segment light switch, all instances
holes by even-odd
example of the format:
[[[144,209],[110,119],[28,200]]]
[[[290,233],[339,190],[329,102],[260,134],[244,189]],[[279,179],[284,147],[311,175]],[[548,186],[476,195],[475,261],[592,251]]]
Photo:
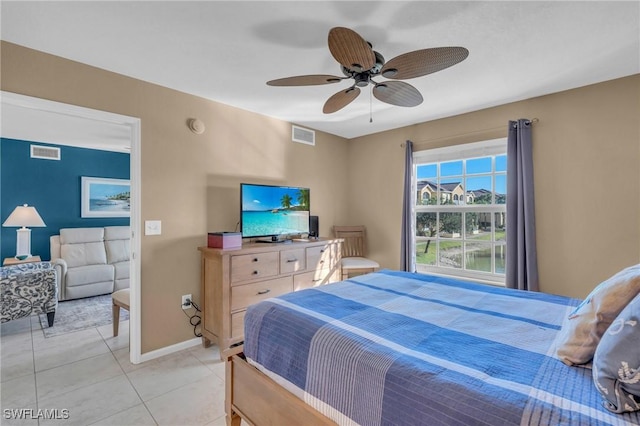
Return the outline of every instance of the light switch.
[[[159,220],[149,220],[145,221],[145,235],[161,235],[161,221]]]

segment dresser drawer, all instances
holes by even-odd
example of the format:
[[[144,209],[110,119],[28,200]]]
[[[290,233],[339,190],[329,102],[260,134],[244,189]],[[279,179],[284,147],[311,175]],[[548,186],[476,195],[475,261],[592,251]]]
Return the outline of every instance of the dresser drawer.
[[[278,271],[279,265],[278,261],[279,257],[278,252],[270,252],[254,254],[231,256],[231,282],[234,283],[254,279],[270,277],[278,275]]]
[[[294,278],[294,291],[298,291],[301,290],[315,287],[326,284],[330,283],[330,279],[331,269],[322,269],[315,271],[311,271],[295,275]]]
[[[291,276],[235,286],[231,287],[231,311],[245,309],[247,306],[268,298],[278,296],[293,291],[293,280]]]
[[[316,269],[331,268],[331,244],[324,244],[326,245],[317,246],[306,248],[306,259],[307,269],[316,270]]]
[[[306,269],[305,249],[300,247],[300,249],[284,250],[280,253],[280,274],[292,273],[293,272],[302,271]]]

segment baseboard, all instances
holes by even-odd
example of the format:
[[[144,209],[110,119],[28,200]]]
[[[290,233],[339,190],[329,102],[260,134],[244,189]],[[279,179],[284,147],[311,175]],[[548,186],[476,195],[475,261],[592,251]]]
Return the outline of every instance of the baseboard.
[[[167,355],[178,352],[182,350],[187,349],[191,347],[196,346],[202,343],[202,338],[194,338],[189,340],[148,352],[141,354],[140,361],[141,363]]]

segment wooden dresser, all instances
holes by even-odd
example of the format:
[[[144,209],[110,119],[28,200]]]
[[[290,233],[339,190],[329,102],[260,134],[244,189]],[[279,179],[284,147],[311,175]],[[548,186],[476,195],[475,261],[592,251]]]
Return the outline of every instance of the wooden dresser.
[[[201,254],[201,283],[202,337],[204,346],[209,346],[212,341],[217,343],[221,352],[235,344],[242,342],[244,337],[244,317],[247,306],[265,299],[290,292],[340,281],[341,239],[322,239],[287,243],[257,243],[243,244],[242,248],[232,249],[220,249],[199,247]]]

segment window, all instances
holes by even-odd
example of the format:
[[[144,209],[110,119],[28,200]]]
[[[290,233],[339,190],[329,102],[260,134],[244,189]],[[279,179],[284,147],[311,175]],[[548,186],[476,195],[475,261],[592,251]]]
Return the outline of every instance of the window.
[[[418,272],[433,272],[472,278],[504,284],[506,244],[506,138],[451,147],[414,152],[414,188],[416,192],[414,221],[415,239],[413,246],[415,251],[416,268]]]

